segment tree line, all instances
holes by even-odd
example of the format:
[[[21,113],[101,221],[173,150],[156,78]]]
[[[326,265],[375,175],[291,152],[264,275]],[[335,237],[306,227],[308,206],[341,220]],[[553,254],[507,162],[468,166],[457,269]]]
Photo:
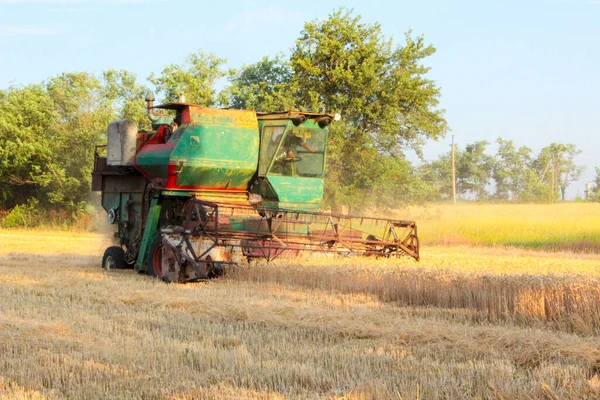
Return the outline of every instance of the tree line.
[[[447,199],[451,185],[448,153],[433,162],[416,166],[407,160],[406,153],[410,148],[420,155],[425,141],[442,139],[448,130],[443,110],[439,108],[440,88],[429,76],[425,60],[436,51],[423,37],[407,32],[399,43],[383,35],[380,24],[365,22],[351,10],[340,8],[332,12],[327,19],[306,22],[289,54],[267,57],[238,69],[226,69],[226,60],[199,50],[182,62],[166,65],[160,72],[152,73],[143,84],[134,73],[124,70],[108,70],[99,75],[82,72],[63,73],[38,84],[10,87],[0,91],[0,210],[26,206],[30,210],[65,210],[73,217],[89,211],[91,173],[95,146],[106,142],[106,126],[112,120],[126,118],[135,120],[141,128],[149,128],[143,97],[151,85],[163,102],[174,100],[183,92],[188,101],[208,107],[225,107],[268,111],[292,109],[342,114],[342,121],[330,126],[324,204],[335,211],[341,208],[395,207],[405,203]],[[487,156],[484,151],[488,142],[478,142],[457,151],[457,186],[460,196],[466,199],[520,201],[552,201],[547,189],[563,191],[579,172],[571,166],[576,149],[569,144],[551,144],[535,158],[527,148],[514,149],[514,143],[500,140],[497,156]],[[228,82],[222,90],[216,90],[217,82]]]
[[[517,147],[513,141],[497,138],[497,154],[490,155],[486,151],[490,143],[486,141],[478,141],[463,147],[456,146],[455,158],[456,191],[458,199],[469,200],[506,202],[534,202],[541,203],[565,200],[566,190],[569,185],[580,178],[584,168],[576,165],[574,159],[581,152],[574,144],[551,143],[534,156],[532,149],[524,146]],[[450,151],[429,163],[425,163],[415,169],[428,189],[425,200],[432,201],[440,201],[450,199],[452,195],[452,156]],[[600,186],[595,186],[596,192]],[[589,197],[595,196],[592,192]]]

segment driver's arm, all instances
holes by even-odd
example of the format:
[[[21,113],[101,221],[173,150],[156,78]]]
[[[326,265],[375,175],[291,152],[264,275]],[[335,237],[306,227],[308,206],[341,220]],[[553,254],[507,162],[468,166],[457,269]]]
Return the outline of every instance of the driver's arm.
[[[312,153],[315,153],[316,151],[317,150],[313,150],[306,142],[302,142],[301,146],[308,151]]]

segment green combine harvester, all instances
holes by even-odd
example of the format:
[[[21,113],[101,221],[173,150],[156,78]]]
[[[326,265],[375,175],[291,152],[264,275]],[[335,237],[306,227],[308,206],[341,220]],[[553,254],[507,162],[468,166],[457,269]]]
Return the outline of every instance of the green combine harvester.
[[[153,131],[140,131],[135,122],[129,120],[113,121],[108,126],[107,145],[96,147],[93,191],[101,191],[103,207],[111,224],[116,224],[120,246],[109,247],[103,256],[102,267],[108,269],[132,267],[136,270],[169,282],[184,282],[210,278],[221,274],[225,264],[238,262],[243,258],[260,258],[295,257],[308,251],[347,256],[396,257],[407,255],[419,260],[419,244],[416,225],[411,221],[343,215],[318,212],[322,197],[327,147],[328,125],[340,116],[293,111],[265,113],[243,110],[207,108],[182,101],[153,106],[154,98],[149,94],[146,99]]]

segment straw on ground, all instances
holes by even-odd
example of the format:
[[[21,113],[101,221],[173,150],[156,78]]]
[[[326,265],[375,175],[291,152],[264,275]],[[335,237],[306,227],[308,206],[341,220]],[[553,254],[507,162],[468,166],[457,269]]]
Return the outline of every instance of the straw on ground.
[[[539,253],[524,250],[441,247],[423,249],[423,262],[368,260],[310,260],[240,265],[226,277],[206,284],[168,285],[129,270],[106,273],[98,266],[102,248],[108,243],[104,236],[15,232],[3,232],[0,241],[0,398],[237,398],[588,398],[600,396],[599,305],[599,257],[591,254]]]

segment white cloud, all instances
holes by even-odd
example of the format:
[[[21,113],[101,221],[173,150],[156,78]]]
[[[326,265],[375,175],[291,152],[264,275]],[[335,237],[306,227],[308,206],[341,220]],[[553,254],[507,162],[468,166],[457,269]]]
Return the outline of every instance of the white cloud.
[[[272,5],[266,8],[258,9],[252,7],[253,3],[247,3],[244,11],[234,16],[224,28],[228,31],[235,31],[247,33],[263,30],[273,31],[273,25],[290,24],[295,25],[303,23],[305,18],[303,11],[285,10],[276,5]]]
[[[66,31],[63,27],[56,25],[16,25],[0,24],[0,36],[22,36],[45,35],[56,35],[64,33]]]

